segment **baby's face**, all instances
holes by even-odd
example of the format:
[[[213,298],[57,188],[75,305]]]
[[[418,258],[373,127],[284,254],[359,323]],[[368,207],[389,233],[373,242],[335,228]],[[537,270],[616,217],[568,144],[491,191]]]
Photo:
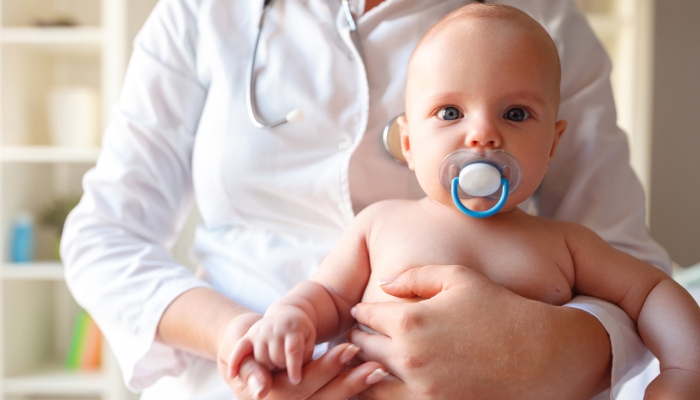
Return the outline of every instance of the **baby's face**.
[[[406,91],[406,116],[399,121],[402,128],[402,146],[410,168],[415,171],[420,184],[428,196],[445,205],[452,205],[450,194],[441,186],[438,175],[439,167],[445,156],[458,149],[469,149],[478,153],[501,148],[517,158],[521,165],[523,174],[519,188],[512,193],[502,211],[509,211],[532,195],[542,180],[560,137],[566,126],[566,121],[555,121],[559,102],[557,65],[553,60],[552,50],[537,33],[507,21],[495,19],[471,19],[448,26],[422,44],[411,61]],[[495,201],[484,198],[465,200],[466,206],[474,210],[484,210],[493,206]]]

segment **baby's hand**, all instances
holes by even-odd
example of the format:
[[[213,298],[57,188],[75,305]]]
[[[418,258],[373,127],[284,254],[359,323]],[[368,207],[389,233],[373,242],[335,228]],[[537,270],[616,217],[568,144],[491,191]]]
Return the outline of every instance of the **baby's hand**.
[[[247,356],[253,354],[255,361],[272,371],[286,368],[291,383],[297,384],[302,380],[301,372],[304,362],[310,360],[312,355],[316,338],[316,331],[315,324],[304,311],[294,305],[273,305],[265,314],[263,318],[255,323],[239,341],[234,348],[229,361],[229,375],[231,379],[237,376],[241,361]]]

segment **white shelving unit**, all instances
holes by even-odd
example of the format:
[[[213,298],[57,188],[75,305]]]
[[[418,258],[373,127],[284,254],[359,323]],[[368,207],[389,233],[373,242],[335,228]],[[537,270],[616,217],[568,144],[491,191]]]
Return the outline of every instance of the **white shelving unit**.
[[[652,123],[653,51],[654,33],[653,26],[654,0],[575,0],[586,14],[589,22],[598,37],[605,47],[613,63],[612,84],[618,112],[618,123],[627,134],[630,144],[630,161],[645,190],[647,209],[647,222],[649,214],[649,196],[651,185],[651,145]]]
[[[55,28],[15,27],[13,28],[4,28],[2,31],[2,43],[7,44],[65,45],[91,45],[97,48],[103,43],[103,32],[102,28],[90,27]]]
[[[49,138],[47,97],[51,87],[68,85],[89,86],[99,95],[99,135],[107,122],[106,117],[118,96],[133,38],[157,0],[0,0],[0,192],[0,360],[0,400],[100,399],[105,400],[125,400],[134,398],[124,387],[121,374],[108,347],[104,346],[102,366],[97,371],[73,372],[63,367],[78,307],[65,286],[62,263],[55,259],[53,248],[55,235],[35,224],[35,263],[9,263],[9,246],[12,222],[20,211],[27,210],[36,215],[54,199],[68,194],[79,195],[82,175],[97,161],[100,147],[61,147],[53,145]],[[66,16],[77,23],[71,27],[37,27],[36,20]]]
[[[6,163],[12,162],[19,163],[95,163],[99,155],[100,149],[96,147],[65,147],[43,146],[3,146],[0,150],[0,160]]]
[[[58,261],[45,261],[43,262],[37,262],[17,264],[11,263],[4,263],[0,270],[0,275],[4,281],[17,281],[26,280],[51,281],[64,282],[64,273],[62,264]]]

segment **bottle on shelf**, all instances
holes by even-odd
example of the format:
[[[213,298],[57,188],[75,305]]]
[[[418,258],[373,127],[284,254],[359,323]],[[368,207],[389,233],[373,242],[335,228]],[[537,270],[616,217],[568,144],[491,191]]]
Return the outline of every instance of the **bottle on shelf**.
[[[14,263],[27,263],[33,261],[34,243],[34,219],[32,214],[26,211],[23,211],[17,215],[13,222],[12,227],[10,253],[10,261]]]

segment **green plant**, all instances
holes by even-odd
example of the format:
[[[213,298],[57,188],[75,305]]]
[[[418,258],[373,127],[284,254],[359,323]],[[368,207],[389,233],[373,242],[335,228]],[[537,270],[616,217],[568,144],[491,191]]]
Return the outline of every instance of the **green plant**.
[[[56,199],[42,210],[39,215],[39,223],[43,226],[50,228],[60,235],[62,233],[65,221],[70,212],[78,203],[80,199],[80,196],[72,195],[67,196]]]

